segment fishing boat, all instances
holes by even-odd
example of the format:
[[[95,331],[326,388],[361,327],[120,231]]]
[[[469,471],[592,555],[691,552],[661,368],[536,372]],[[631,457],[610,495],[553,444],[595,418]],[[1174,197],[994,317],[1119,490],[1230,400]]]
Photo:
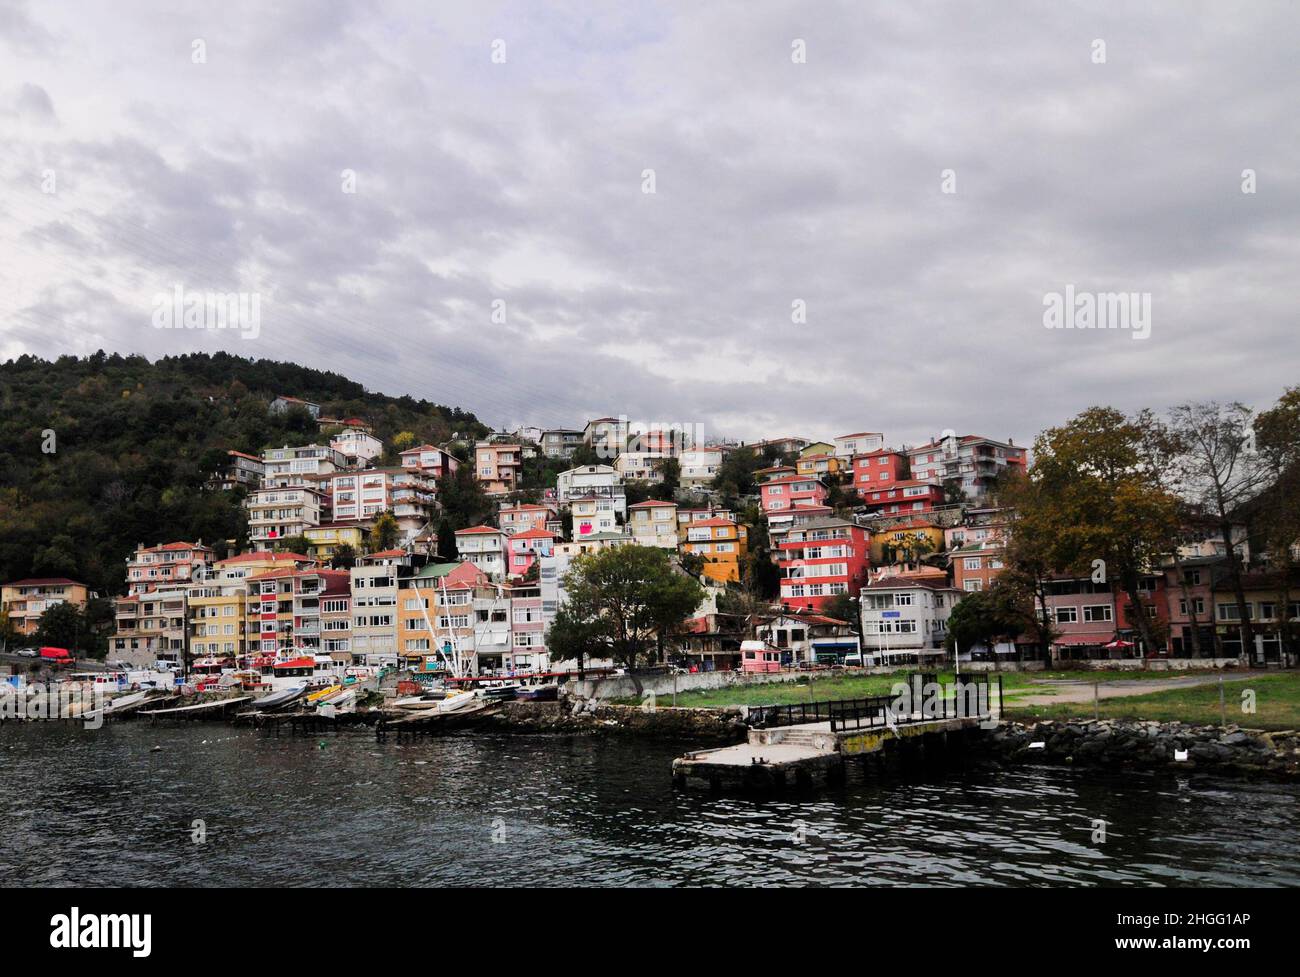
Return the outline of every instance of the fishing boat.
[[[517,701],[558,701],[559,686],[555,684],[524,687],[516,695]]]
[[[481,695],[489,701],[510,701],[519,697],[519,693],[525,688],[519,684],[488,685],[481,689]]]
[[[312,692],[307,695],[306,700],[309,704],[313,704],[318,703],[341,691],[344,687],[341,685],[331,685],[326,687]]]

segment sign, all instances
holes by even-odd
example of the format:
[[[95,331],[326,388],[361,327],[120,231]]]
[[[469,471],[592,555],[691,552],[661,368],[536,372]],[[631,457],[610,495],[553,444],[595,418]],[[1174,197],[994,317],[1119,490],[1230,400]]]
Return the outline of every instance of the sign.
[[[897,611],[883,611],[882,614],[882,618],[891,619],[901,618],[901,612]]]

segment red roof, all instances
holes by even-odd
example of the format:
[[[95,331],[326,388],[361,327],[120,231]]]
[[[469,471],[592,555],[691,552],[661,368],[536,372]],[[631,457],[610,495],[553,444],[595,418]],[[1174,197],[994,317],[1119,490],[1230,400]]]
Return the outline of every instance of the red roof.
[[[761,483],[760,489],[764,486],[778,484],[785,484],[797,482],[820,482],[820,479],[815,476],[809,475],[796,475],[792,476],[783,476]]]
[[[257,456],[234,450],[230,450],[226,453],[229,455],[241,457],[259,462],[263,462],[261,458]]]
[[[558,538],[556,534],[543,529],[534,528],[515,534],[511,539],[533,539],[542,538],[553,539]]]
[[[407,449],[398,454],[403,455],[428,451],[438,451],[445,454],[445,450],[433,445],[427,443],[425,444]]]
[[[667,506],[675,506],[676,503],[665,501],[653,500],[643,502],[634,504],[628,508],[634,509]]]
[[[273,562],[311,562],[311,558],[301,554],[287,553],[249,552],[230,556],[217,562],[221,564],[252,562],[269,560]]]
[[[478,526],[455,531],[455,535],[486,534],[500,533],[501,530],[488,526]]]
[[[512,506],[502,506],[500,512],[516,512],[526,510],[538,510],[553,511],[553,507],[539,504],[533,504],[522,503]]]
[[[386,558],[394,558],[408,555],[405,549],[396,548],[372,553],[366,555],[365,559]]]
[[[282,662],[277,662],[273,667],[277,669],[284,668],[298,668],[315,667],[315,659],[311,657],[301,657]]]

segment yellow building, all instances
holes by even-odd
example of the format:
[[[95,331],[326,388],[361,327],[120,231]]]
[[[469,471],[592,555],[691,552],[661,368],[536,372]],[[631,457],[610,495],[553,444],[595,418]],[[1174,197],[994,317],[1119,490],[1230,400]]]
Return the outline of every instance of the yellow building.
[[[871,561],[873,566],[905,562],[914,563],[921,557],[930,554],[944,552],[945,548],[943,529],[926,520],[912,519],[894,526],[871,530]]]
[[[798,476],[825,478],[831,476],[837,476],[848,470],[844,460],[832,454],[824,453],[802,454],[797,461],[796,468]]]
[[[351,547],[354,554],[361,555],[367,530],[361,525],[356,523],[330,523],[319,526],[305,528],[301,534],[309,541],[309,555],[319,561],[328,561],[334,554],[338,547],[345,544]]]
[[[683,552],[700,554],[704,559],[704,573],[711,579],[721,582],[738,582],[740,578],[740,568],[747,551],[747,528],[729,520],[721,517],[689,523],[686,530],[686,537],[681,544]]]
[[[67,578],[30,578],[4,584],[0,591],[0,608],[6,613],[16,633],[20,635],[32,635],[38,630],[41,618],[47,608],[62,603],[70,603],[84,611],[88,600],[88,589],[86,585]]]
[[[277,568],[297,569],[307,562],[301,555],[264,552],[254,552],[239,555],[214,563],[210,569],[201,573],[188,587],[187,596],[190,654],[194,659],[242,657],[259,649],[260,631],[260,600],[248,601],[249,580],[255,576]]]

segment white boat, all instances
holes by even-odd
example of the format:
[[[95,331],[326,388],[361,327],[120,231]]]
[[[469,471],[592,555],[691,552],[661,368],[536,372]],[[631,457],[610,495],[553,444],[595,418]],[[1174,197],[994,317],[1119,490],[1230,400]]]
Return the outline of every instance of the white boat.
[[[328,718],[340,715],[355,712],[357,696],[355,690],[348,688],[330,696],[325,700],[319,703],[317,707],[317,715]]]
[[[253,706],[260,711],[264,711],[281,707],[294,701],[303,695],[308,687],[305,683],[273,692],[255,701]]]

